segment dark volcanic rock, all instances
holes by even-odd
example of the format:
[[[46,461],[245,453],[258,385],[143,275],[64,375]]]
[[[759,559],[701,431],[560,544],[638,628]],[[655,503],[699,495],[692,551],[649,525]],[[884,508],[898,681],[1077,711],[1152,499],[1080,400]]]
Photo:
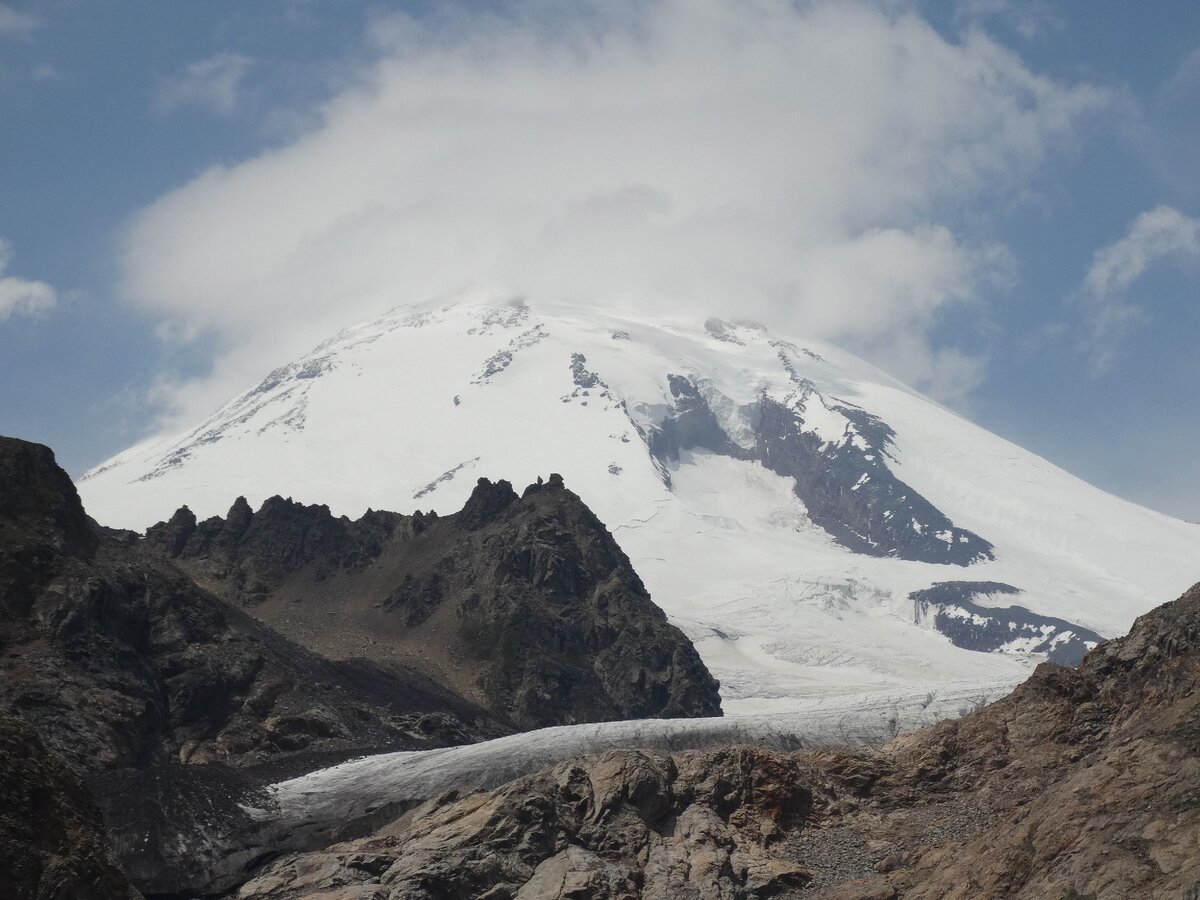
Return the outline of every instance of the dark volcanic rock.
[[[887,875],[849,882],[821,897],[898,896],[917,898],[1013,897],[1168,898],[1187,896],[1200,885],[1200,656],[1200,584],[1179,599],[1139,618],[1128,636],[1098,645],[1075,671],[1046,662],[1006,699],[963,719],[894,741],[873,791],[877,804],[898,810],[923,798],[950,801],[969,798],[985,827],[968,840],[944,840],[906,851]]]
[[[681,451],[699,447],[719,453],[739,457],[744,455],[729,439],[721,427],[714,413],[691,379],[670,373],[667,380],[673,401],[671,413],[660,423],[658,430],[649,435],[648,444],[652,455],[663,462],[678,460]]]
[[[104,530],[86,518],[72,484],[44,447],[0,437],[0,715],[23,719],[49,748],[81,772],[89,773],[111,834],[138,885],[165,892],[205,882],[205,871],[190,871],[185,843],[148,858],[149,832],[166,808],[183,809],[192,797],[197,816],[216,827],[218,807],[211,785],[260,781],[370,752],[443,746],[507,733],[511,728],[458,695],[407,669],[359,659],[331,661],[291,642],[200,588],[175,567],[140,545],[134,534]],[[203,527],[183,511],[172,520],[162,541],[174,548],[186,547]],[[340,533],[322,541],[319,517],[318,525],[303,534],[324,551],[355,557]],[[43,883],[68,883],[69,870],[47,857]],[[112,778],[134,778],[131,768],[156,789],[111,789]],[[45,803],[48,828],[58,821],[57,800],[35,792],[30,803]],[[87,818],[86,792],[81,788],[62,801]],[[225,540],[252,527],[236,507]],[[10,754],[8,761],[18,772],[35,764]],[[289,558],[282,548],[269,565],[284,566]],[[74,890],[40,897],[91,896]],[[363,528],[388,527],[377,515]],[[258,774],[236,775],[228,767],[259,770]]]
[[[0,439],[0,558],[4,563],[0,568],[0,650],[5,645],[12,622],[29,614],[35,594],[50,572],[62,559],[72,557],[86,558],[94,552],[98,541],[92,524],[84,512],[74,487],[66,473],[57,466],[52,452],[44,446],[14,439]]]
[[[948,637],[956,646],[983,652],[998,650],[1015,641],[1025,642],[1027,652],[1045,653],[1050,661],[1065,665],[1077,665],[1089,650],[1105,639],[1099,634],[1069,621],[1037,614],[1021,606],[982,606],[972,601],[978,595],[1019,594],[1020,590],[1006,583],[972,582],[939,582],[926,589],[910,593],[918,617],[929,617],[937,630]]]
[[[682,451],[699,448],[738,459],[756,461],[777,474],[792,479],[794,492],[803,502],[810,518],[846,547],[864,554],[964,566],[994,557],[992,544],[970,531],[958,527],[914,489],[897,478],[886,463],[894,432],[886,423],[862,409],[841,402],[831,407],[851,423],[854,432],[837,441],[825,441],[806,425],[807,405],[825,403],[812,384],[793,374],[797,391],[783,403],[763,395],[756,403],[741,407],[742,417],[753,427],[754,447],[739,446],[726,432],[694,379],[671,373],[667,378],[673,406],[661,422],[644,435],[652,456],[660,462],[663,480],[670,485],[669,465],[679,459]]]
[[[467,530],[475,531],[497,520],[518,498],[510,483],[504,480],[493,483],[485,478],[480,478],[475,488],[457,518],[457,522]]]
[[[224,519],[214,517],[198,524],[188,507],[181,507],[170,520],[148,529],[145,543],[170,559],[215,561],[236,563],[230,577],[222,577],[222,596],[231,601],[250,605],[270,592],[270,586],[313,560],[320,560],[324,568],[312,573],[319,578],[327,568],[350,568],[371,562],[405,518],[391,513],[370,511],[357,521],[333,518],[327,506],[307,506],[276,496],[268,499],[256,515],[243,497],[238,497]],[[252,547],[254,552],[242,553],[243,546]]]
[[[155,894],[226,889],[264,848],[261,823],[250,819],[245,804],[261,804],[263,784],[367,752],[441,746],[503,734],[511,727],[447,687],[405,668],[389,656],[331,660],[291,641],[197,586],[181,567],[258,611],[269,610],[281,587],[311,591],[325,584],[411,633],[414,643],[443,661],[452,659],[471,673],[470,691],[507,720],[526,724],[653,715],[720,714],[718,689],[689,642],[651,601],[615,540],[556,474],[518,497],[509,484],[481,481],[462,514],[446,517],[370,512],[356,522],[332,517],[327,508],[272,498],[255,514],[240,497],[227,517],[200,522],[185,508],[141,540],[131,533],[104,530],[86,518],[70,481],[40,446],[0,438],[0,714],[17,716],[88,778],[113,842],[136,885]],[[36,872],[17,848],[13,861],[38,884],[71,884],[73,862],[55,862],[51,845]],[[76,781],[63,809],[88,817],[87,792]],[[368,650],[377,635],[367,626],[354,636]],[[1,776],[26,765],[14,756]],[[30,843],[19,833],[11,846]]]
[[[76,897],[91,900],[128,900],[140,896],[133,890],[105,841],[99,814],[77,773],[59,756],[46,748],[32,727],[16,719],[0,716],[0,894],[7,900],[71,900]]]
[[[974,533],[958,527],[919,493],[896,477],[887,466],[885,452],[892,436],[891,429],[864,411],[845,406],[837,409],[856,424],[860,434],[871,441],[862,446],[850,439],[829,447],[814,432],[802,430],[803,415],[764,396],[760,402],[756,456],[768,470],[794,478],[796,495],[803,501],[811,519],[843,544],[859,553],[965,566],[973,562],[994,558],[992,545]]]
[[[164,765],[139,770],[129,769],[89,773],[86,783],[102,809],[108,840],[132,882],[148,895],[193,896],[192,891],[215,893],[244,881],[243,871],[265,853],[254,841],[261,825],[247,812],[248,807],[261,808],[267,801],[262,779],[254,772],[223,765],[202,764],[198,765]]]
[[[518,496],[507,482],[481,479],[460,513],[443,517],[373,512],[356,521],[333,517],[327,509],[272,498],[243,525],[212,518],[187,535],[189,514],[184,511],[148,531],[146,545],[173,559],[200,583],[235,603],[250,604],[255,616],[326,656],[367,655],[379,660],[404,660],[522,727],[642,717],[720,715],[719,689],[688,639],[665,619],[608,530],[556,474]]]
[[[0,439],[0,527],[6,553],[25,543],[45,542],[58,553],[85,556],[94,550],[97,542],[91,522],[84,512],[74,486],[69,477],[57,464],[51,450],[45,446],[10,438]]]

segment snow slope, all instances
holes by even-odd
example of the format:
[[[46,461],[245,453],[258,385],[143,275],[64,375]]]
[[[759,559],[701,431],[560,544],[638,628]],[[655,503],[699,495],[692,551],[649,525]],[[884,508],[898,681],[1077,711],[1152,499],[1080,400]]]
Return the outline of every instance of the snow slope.
[[[518,487],[557,471],[611,529],[657,601],[691,638],[721,683],[727,712],[785,712],[817,697],[909,695],[954,688],[994,696],[1023,678],[1043,653],[1125,632],[1135,616],[1200,580],[1200,529],[1113,497],[955,415],[842,350],[815,342],[782,339],[751,323],[690,323],[514,301],[406,307],[340,333],[301,359],[279,369],[188,433],[135,446],[85,475],[78,487],[90,514],[106,524],[143,529],[186,503],[201,517],[225,512],[239,493],[255,505],[278,493],[354,517],[368,508],[458,510],[479,476],[508,479]],[[965,600],[938,608],[910,596],[947,581]]]

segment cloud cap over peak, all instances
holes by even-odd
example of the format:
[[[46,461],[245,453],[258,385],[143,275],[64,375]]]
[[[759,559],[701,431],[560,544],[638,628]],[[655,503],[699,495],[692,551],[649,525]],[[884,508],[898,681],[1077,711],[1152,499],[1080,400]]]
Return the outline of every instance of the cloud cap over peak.
[[[225,381],[198,405],[213,405],[284,354],[296,353],[338,326],[395,305],[477,288],[542,297],[599,301],[614,298],[705,316],[735,310],[788,329],[864,348],[918,382],[937,385],[939,358],[963,373],[962,355],[940,353],[927,338],[944,309],[975,299],[1012,273],[1011,258],[984,235],[965,236],[951,226],[966,203],[1004,199],[1106,95],[1095,88],[1060,84],[1030,72],[1016,56],[973,31],[960,43],[949,42],[919,17],[869,4],[660,0],[653,3],[585,4],[548,16],[542,3],[512,3],[500,14],[447,13],[432,21],[396,15],[377,21],[373,33],[381,55],[360,83],[326,104],[318,127],[290,144],[233,167],[212,169],[140,213],[128,233],[124,258],[126,291],[135,302],[161,316],[215,331],[229,352],[217,369]]]

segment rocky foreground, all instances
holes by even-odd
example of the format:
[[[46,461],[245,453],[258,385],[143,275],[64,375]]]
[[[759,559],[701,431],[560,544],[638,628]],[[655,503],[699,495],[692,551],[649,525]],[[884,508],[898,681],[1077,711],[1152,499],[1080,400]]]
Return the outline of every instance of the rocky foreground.
[[[781,753],[745,747],[681,753],[614,751],[565,763],[486,792],[447,792],[398,818],[369,837],[274,861],[236,893],[243,900],[434,898],[816,898],[1172,898],[1195,896],[1200,878],[1200,586],[1138,620],[1130,635],[1091,651],[1078,671],[1046,663],[1009,697],[969,716],[905,736],[875,751]]]

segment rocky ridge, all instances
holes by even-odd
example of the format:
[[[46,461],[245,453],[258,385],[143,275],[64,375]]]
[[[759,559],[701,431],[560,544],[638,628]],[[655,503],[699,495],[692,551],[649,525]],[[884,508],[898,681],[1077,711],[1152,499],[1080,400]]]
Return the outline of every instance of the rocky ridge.
[[[333,657],[360,656],[417,667],[505,719],[523,728],[633,718],[721,715],[718,687],[689,641],[654,604],[629,561],[606,528],[556,474],[517,495],[508,482],[481,479],[461,511],[447,516],[369,511],[358,520],[334,517],[325,506],[307,506],[274,496],[253,513],[241,497],[226,516],[199,521],[185,508],[147,532],[146,544],[209,589],[316,652]]]

